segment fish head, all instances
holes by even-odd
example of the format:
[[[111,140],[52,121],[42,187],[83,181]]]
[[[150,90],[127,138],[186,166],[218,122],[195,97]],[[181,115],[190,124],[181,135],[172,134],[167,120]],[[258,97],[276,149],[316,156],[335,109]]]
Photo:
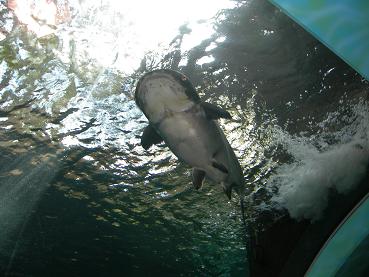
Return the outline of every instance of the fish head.
[[[188,110],[196,104],[200,102],[200,99],[193,85],[185,75],[176,71],[167,69],[159,69],[147,73],[141,77],[137,84],[135,94],[135,99],[136,103],[150,121],[154,123],[160,122],[160,120],[168,114]]]

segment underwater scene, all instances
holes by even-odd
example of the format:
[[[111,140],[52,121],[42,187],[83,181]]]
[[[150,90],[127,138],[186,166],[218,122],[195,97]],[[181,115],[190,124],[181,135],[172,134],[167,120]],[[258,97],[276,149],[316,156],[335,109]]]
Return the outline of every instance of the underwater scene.
[[[288,217],[297,222],[316,223],[324,219],[332,193],[344,197],[368,178],[369,152],[369,84],[364,78],[280,10],[265,0],[175,1],[61,0],[55,1],[11,0],[0,3],[0,276],[250,276],[250,252],[256,251],[249,242],[253,235],[267,229],[280,218]],[[156,69],[170,69],[186,74],[202,100],[215,105],[230,113],[231,119],[222,118],[218,121],[241,166],[245,180],[243,196],[233,191],[229,201],[221,185],[207,179],[198,191],[192,185],[192,168],[181,161],[162,143],[145,150],[141,144],[141,134],[149,122],[134,100],[137,82],[145,74]]]

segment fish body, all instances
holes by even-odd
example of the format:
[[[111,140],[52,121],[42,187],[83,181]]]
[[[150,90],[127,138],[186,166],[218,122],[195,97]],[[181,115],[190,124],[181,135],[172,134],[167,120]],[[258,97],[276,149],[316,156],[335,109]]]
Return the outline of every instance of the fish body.
[[[217,183],[221,183],[226,194],[230,199],[232,188],[239,192],[244,183],[244,179],[241,167],[231,147],[217,121],[220,118],[232,118],[228,112],[210,103],[202,102],[195,89],[186,76],[176,71],[165,69],[160,69],[145,74],[138,82],[135,93],[135,99],[138,106],[143,112],[149,121],[149,125],[144,130],[141,140],[142,145],[146,150],[152,145],[164,141],[170,150],[181,160],[193,168],[193,184],[196,189],[201,188],[204,178],[206,177]]]

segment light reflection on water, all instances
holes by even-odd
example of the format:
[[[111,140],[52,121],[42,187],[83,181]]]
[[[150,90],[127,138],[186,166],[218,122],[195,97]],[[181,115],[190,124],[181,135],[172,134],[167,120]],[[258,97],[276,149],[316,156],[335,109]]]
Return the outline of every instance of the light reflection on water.
[[[132,1],[106,1],[96,0],[80,2],[71,1],[71,6],[75,8],[76,15],[66,33],[63,29],[60,35],[63,39],[64,48],[59,53],[66,62],[71,54],[77,59],[73,62],[84,64],[88,58],[94,67],[98,66],[118,69],[126,74],[130,74],[136,70],[145,54],[154,50],[164,51],[177,35],[179,27],[186,34],[191,34],[181,37],[181,51],[188,51],[205,39],[211,37],[214,33],[212,18],[222,9],[226,9],[235,6],[234,2],[229,0],[215,1],[187,1],[186,3],[162,0],[153,2],[149,1],[142,2]],[[75,46],[70,49],[70,42]]]
[[[265,1],[199,1],[195,2],[155,1],[140,2],[130,1],[71,1],[73,20],[59,26],[55,37],[36,40],[32,35],[17,28],[1,42],[0,125],[1,189],[16,183],[14,178],[26,178],[31,185],[37,186],[39,179],[43,179],[38,195],[13,211],[28,209],[10,231],[7,248],[1,252],[1,268],[9,266],[9,251],[14,254],[10,269],[16,272],[32,271],[36,273],[63,265],[68,273],[105,272],[109,267],[115,276],[123,273],[136,276],[148,271],[162,275],[206,275],[237,276],[246,275],[245,252],[237,198],[228,203],[219,185],[206,182],[200,191],[192,190],[190,168],[180,163],[163,144],[146,151],[139,145],[142,128],[148,123],[134,103],[133,93],[136,82],[143,72],[162,67],[177,69],[187,74],[197,88],[202,99],[224,107],[232,114],[233,121],[219,121],[243,166],[249,192],[253,192],[247,201],[255,200],[255,205],[267,205],[270,192],[266,190],[269,178],[280,164],[288,166],[296,153],[286,154],[276,142],[276,130],[282,129],[282,133],[302,134],[305,139],[320,131],[337,133],[334,129],[320,129],[313,123],[336,120],[365,95],[367,84],[343,63]],[[249,201],[246,212],[252,220],[258,215]],[[342,137],[356,131],[355,127],[349,124]],[[20,232],[17,226],[26,220],[30,223]],[[15,249],[13,236],[20,238],[20,245]],[[333,116],[337,105],[345,106]],[[35,160],[42,161],[35,168],[31,162]],[[49,256],[57,256],[60,260],[50,261]],[[31,250],[34,258],[25,258]],[[236,8],[219,12],[222,8]],[[48,153],[57,153],[50,158]]]

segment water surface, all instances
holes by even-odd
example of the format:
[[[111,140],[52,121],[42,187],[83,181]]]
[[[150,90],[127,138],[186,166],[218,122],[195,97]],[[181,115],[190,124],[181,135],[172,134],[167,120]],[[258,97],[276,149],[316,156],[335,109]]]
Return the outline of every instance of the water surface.
[[[165,1],[147,5],[147,10],[133,4],[119,5],[117,1],[70,1],[71,19],[59,25],[54,35],[39,38],[17,23],[9,10],[2,8],[1,15],[7,32],[0,44],[0,162],[0,269],[9,276],[81,275],[108,276],[248,276],[248,266],[238,198],[228,201],[219,185],[206,182],[200,192],[192,189],[190,167],[179,162],[163,144],[146,151],[140,146],[140,135],[147,121],[133,101],[134,85],[143,73],[158,68],[170,68],[178,70],[189,76],[203,100],[219,105],[232,113],[233,121],[219,121],[244,169],[247,193],[245,215],[256,230],[272,223],[275,217],[287,213],[296,218],[316,219],[324,213],[328,191],[333,188],[344,194],[365,176],[368,162],[368,84],[364,79],[321,44],[266,1],[225,1],[216,6],[209,0],[203,9],[195,9],[196,4],[169,4]],[[350,170],[344,157],[350,157],[355,170]],[[325,172],[341,178],[327,180]]]

